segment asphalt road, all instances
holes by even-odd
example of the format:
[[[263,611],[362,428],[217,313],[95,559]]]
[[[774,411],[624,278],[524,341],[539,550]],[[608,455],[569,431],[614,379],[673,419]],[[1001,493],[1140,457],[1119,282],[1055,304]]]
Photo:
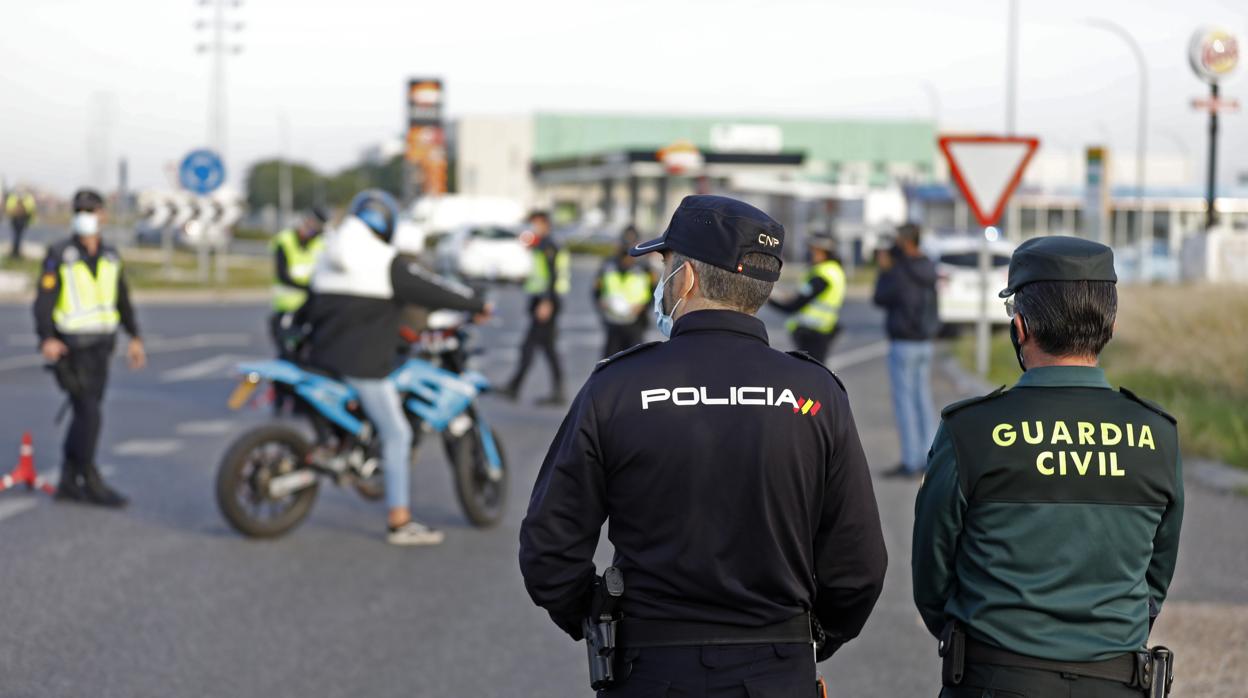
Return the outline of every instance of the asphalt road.
[[[54,503],[45,495],[16,490],[0,494],[0,696],[552,696],[588,696],[583,647],[563,636],[526,598],[516,565],[517,531],[539,463],[563,413],[530,405],[545,389],[541,360],[518,405],[487,397],[483,407],[505,442],[511,469],[510,510],[502,526],[485,532],[468,527],[455,503],[447,464],[435,442],[422,447],[413,477],[416,515],[447,530],[446,544],[429,549],[397,549],[383,543],[384,510],[349,493],[326,486],[306,524],[282,540],[246,541],[227,528],[213,502],[213,473],[227,443],[249,424],[266,418],[260,412],[230,413],[224,408],[236,360],[269,354],[262,306],[146,306],[139,313],[152,352],[149,369],[133,374],[117,363],[108,402],[100,460],[113,483],[133,498],[123,513]],[[863,636],[821,667],[836,696],[934,696],[939,678],[934,642],[922,629],[910,600],[909,543],[915,482],[876,481],[891,562],[885,593]],[[1245,501],[1192,486],[1172,609],[1186,603],[1241,612],[1248,603]],[[33,432],[37,466],[47,474],[58,466],[60,429],[51,421],[60,401],[49,376],[39,369],[27,306],[0,306],[0,453],[16,456],[22,431]],[[834,362],[846,384],[872,467],[882,472],[898,460],[878,314],[861,300],[850,300]],[[587,267],[580,265],[561,337],[571,382],[579,385],[596,358],[601,336],[586,299]],[[523,327],[517,291],[497,292],[501,320],[480,330],[480,368],[497,381],[509,375]],[[765,313],[776,345],[788,347],[777,316]],[[943,378],[937,381],[938,402],[960,398]],[[1096,531],[1069,531],[1072,537],[1096,535]]]

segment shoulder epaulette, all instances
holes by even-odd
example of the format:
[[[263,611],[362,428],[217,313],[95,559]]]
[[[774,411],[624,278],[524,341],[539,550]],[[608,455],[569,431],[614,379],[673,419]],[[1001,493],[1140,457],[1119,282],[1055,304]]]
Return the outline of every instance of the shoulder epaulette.
[[[1155,403],[1137,395],[1130,390],[1124,387],[1120,387],[1119,392],[1126,397],[1138,403],[1153,412],[1163,417],[1173,424],[1177,424],[1177,419]]]
[[[990,393],[980,396],[970,398],[955,402],[945,407],[941,412],[941,417],[945,418],[964,408],[999,397],[1006,393],[1006,386],[1002,385]]]
[[[659,341],[652,341],[639,344],[624,350],[598,361],[593,370],[595,373],[607,366],[623,358],[640,352],[647,349],[663,343]]]
[[[843,391],[847,393],[847,389],[837,374],[820,361],[807,352],[799,350],[785,352],[789,355],[815,364],[827,371],[834,379]]]

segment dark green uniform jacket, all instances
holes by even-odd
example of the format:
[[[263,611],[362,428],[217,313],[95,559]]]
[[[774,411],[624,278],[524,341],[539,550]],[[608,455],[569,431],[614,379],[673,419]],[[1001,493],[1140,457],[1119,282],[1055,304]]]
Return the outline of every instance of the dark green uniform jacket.
[[[1027,370],[1014,388],[949,406],[929,454],[929,471],[917,497],[912,562],[914,598],[927,628],[936,635],[949,618],[960,620],[973,638],[1013,652],[1051,660],[1080,662],[1104,659],[1145,646],[1149,630],[1150,604],[1160,609],[1175,567],[1183,505],[1181,464],[1174,418],[1126,391],[1113,392],[1099,368],[1061,366]]]

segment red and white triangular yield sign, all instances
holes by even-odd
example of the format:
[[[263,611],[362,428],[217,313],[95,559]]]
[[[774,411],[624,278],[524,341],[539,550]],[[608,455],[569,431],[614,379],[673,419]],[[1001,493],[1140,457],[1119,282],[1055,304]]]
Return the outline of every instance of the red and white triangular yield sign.
[[[1039,145],[1038,138],[983,135],[950,136],[939,136],[938,143],[949,164],[954,181],[960,189],[979,223],[984,226],[994,225],[1000,218],[1007,202],[1021,181],[1023,173]]]

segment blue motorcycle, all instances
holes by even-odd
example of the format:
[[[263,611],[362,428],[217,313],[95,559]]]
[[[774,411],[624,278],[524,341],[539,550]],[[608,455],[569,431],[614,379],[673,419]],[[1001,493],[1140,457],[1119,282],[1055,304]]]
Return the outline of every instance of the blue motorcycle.
[[[377,500],[384,496],[379,441],[348,384],[290,361],[277,359],[244,363],[237,368],[243,377],[228,401],[233,410],[252,402],[262,381],[293,399],[294,412],[310,420],[315,439],[287,421],[262,424],[241,435],[227,450],[218,472],[216,492],[219,509],[233,528],[250,537],[280,537],[300,523],[312,509],[322,478],[353,487],[364,497]],[[508,477],[502,446],[478,410],[477,397],[491,388],[488,379],[467,367],[466,331],[460,323],[407,336],[413,352],[389,377],[401,393],[414,436],[413,454],[424,432],[439,433],[453,470],[456,493],[468,520],[476,527],[494,527],[504,515]]]

